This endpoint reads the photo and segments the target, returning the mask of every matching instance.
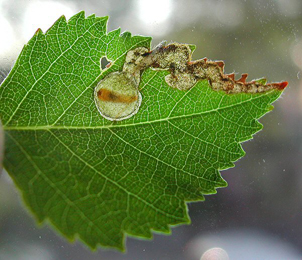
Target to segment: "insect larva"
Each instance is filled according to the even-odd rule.
[[[96,105],[101,115],[105,118],[112,121],[118,121],[123,120],[129,118],[138,112],[142,99],[141,95],[138,90],[138,87],[133,77],[129,77],[128,73],[122,72],[113,72],[108,75],[98,83],[97,87],[95,88],[95,92],[94,96]]]
[[[107,89],[101,89],[97,92],[98,98],[101,101],[107,102],[122,103],[130,103],[135,102],[138,98],[138,96],[137,95],[131,96],[129,96],[114,92]]]

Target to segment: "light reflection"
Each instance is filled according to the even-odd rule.
[[[166,21],[169,17],[171,13],[172,5],[172,1],[170,0],[154,0],[151,2],[143,0],[138,0],[138,4],[139,18],[144,22],[147,24],[154,23],[162,23]]]
[[[137,11],[139,19],[144,23],[144,26],[148,25],[148,29],[151,33],[159,35],[162,35],[166,33],[170,25],[170,23],[168,23],[169,18],[171,17],[173,6],[172,0],[157,0],[149,1],[141,0],[137,0]]]
[[[301,259],[301,253],[298,248],[282,240],[276,235],[267,233],[263,231],[255,229],[247,229],[235,228],[233,229],[218,230],[214,233],[202,234],[191,241],[187,246],[188,258],[192,259],[209,260],[218,260],[241,259],[247,260],[262,259],[272,259],[276,260],[293,259]]]
[[[5,54],[11,50],[13,44],[16,40],[13,28],[12,27],[8,21],[7,19],[2,16],[0,16],[0,31],[2,36],[3,36],[2,40],[0,40],[0,56],[6,56],[3,54]]]
[[[300,70],[297,74],[297,78],[299,81],[299,85],[298,89],[299,93],[299,103],[300,113],[302,110],[302,82],[301,78],[302,78],[301,74],[302,68],[302,39],[301,39],[297,42],[296,40],[295,42],[291,47],[291,58],[292,60],[299,69]]]
[[[302,70],[302,39],[300,40],[299,41],[294,43],[291,47],[291,57],[293,62]]]
[[[209,249],[205,252],[203,254],[200,259],[201,260],[229,260],[229,257],[227,253],[224,249],[220,248],[212,248],[210,249]]]
[[[54,21],[56,21],[60,16],[65,15],[66,19],[69,19],[75,12],[73,8],[62,3],[54,1],[35,1],[30,3],[25,11],[23,25],[23,35],[26,41],[30,39],[38,28],[41,28],[43,32],[53,25]]]

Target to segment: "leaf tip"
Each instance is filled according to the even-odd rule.
[[[84,12],[83,10],[79,12],[69,18],[68,23],[72,22],[72,21],[80,19],[80,20],[84,20],[85,18],[85,10]],[[67,21],[66,17],[63,15],[57,20],[59,21],[61,19],[65,20],[66,21]]]
[[[100,17],[100,19],[107,21],[109,20],[109,16],[102,16],[104,17]]]
[[[84,17],[85,19],[85,11],[83,10],[79,12],[75,15],[74,16],[80,17]]]
[[[284,82],[278,83],[279,85],[279,90],[283,90],[288,86],[288,82],[286,81],[282,81]]]
[[[42,30],[41,28],[38,28],[34,34],[35,35],[37,35],[44,32]]]

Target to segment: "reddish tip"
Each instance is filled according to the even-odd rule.
[[[288,84],[288,82],[286,81],[279,83],[279,89],[282,90],[286,88]]]
[[[236,81],[239,82],[240,82],[244,84],[246,83],[246,79],[248,76],[248,74],[242,74],[240,79]]]
[[[222,69],[223,69],[225,65],[223,61],[216,61],[216,64]]]
[[[36,34],[40,33],[41,32],[42,32],[41,28],[38,28],[35,33]]]
[[[234,81],[235,81],[235,74],[233,73],[231,74],[227,74],[225,75]]]
[[[208,59],[207,58],[203,58],[204,62],[207,62]]]

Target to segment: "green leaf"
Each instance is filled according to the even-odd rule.
[[[100,245],[124,250],[126,235],[151,239],[153,231],[170,233],[171,226],[190,222],[186,202],[204,200],[204,195],[216,193],[216,189],[227,185],[218,171],[234,167],[233,163],[244,155],[240,143],[250,139],[263,126],[256,120],[272,109],[272,104],[283,91],[274,89],[263,93],[251,94],[227,94],[222,91],[214,91],[206,80],[200,81],[188,91],[173,89],[164,81],[169,72],[165,70],[148,69],[143,72],[139,87],[142,97],[142,104],[137,114],[129,119],[116,122],[104,119],[99,113],[94,101],[94,89],[99,81],[111,72],[122,70],[127,52],[140,46],[150,48],[151,37],[133,36],[128,32],[121,34],[119,29],[106,34],[107,17],[84,16],[82,11],[67,22],[63,16],[44,34],[39,29],[24,47],[11,72],[0,87],[0,115],[5,133],[5,151],[4,166],[19,188],[26,203],[39,222],[47,220],[69,239],[73,240],[78,237],[93,249]],[[108,69],[100,70],[100,60],[104,56],[112,63]]]

